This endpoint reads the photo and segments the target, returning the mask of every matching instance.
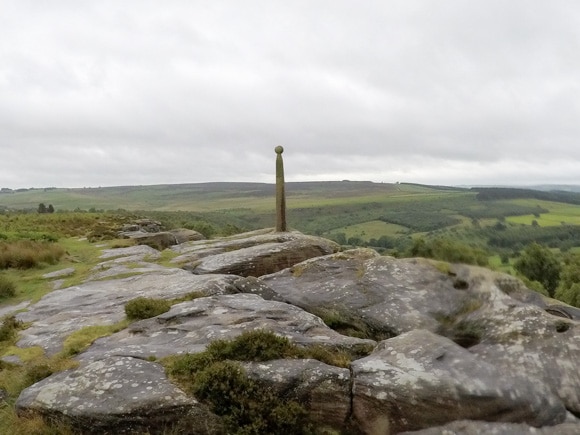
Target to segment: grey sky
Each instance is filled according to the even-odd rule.
[[[0,0],[0,187],[71,187],[224,181],[274,181],[274,146],[282,144],[288,181],[353,179],[390,182],[401,181],[435,184],[501,184],[580,183],[580,2],[573,0],[365,0],[162,1]]]

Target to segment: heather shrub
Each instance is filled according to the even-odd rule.
[[[163,299],[157,299],[151,298],[139,297],[126,303],[125,308],[125,312],[128,318],[132,320],[146,319],[157,316],[168,311],[171,307],[171,302]]]
[[[8,316],[1,319],[0,330],[0,341],[6,341],[11,339],[15,336],[17,331],[23,324],[13,316]]]
[[[260,329],[244,332],[233,340],[217,340],[210,343],[204,352],[168,357],[164,362],[168,375],[182,388],[209,406],[211,410],[222,418],[230,434],[248,434],[277,433],[296,434],[315,433],[312,426],[309,422],[307,409],[298,402],[297,398],[291,391],[280,395],[273,392],[269,387],[249,378],[238,361],[263,361],[288,358],[312,358],[342,367],[348,366],[352,358],[348,352],[315,346],[305,348],[297,346],[284,337],[279,336],[270,331]],[[356,353],[367,354],[372,349],[358,349]]]
[[[4,275],[0,274],[0,300],[8,298],[15,296],[16,292],[16,286],[13,281]]]
[[[230,361],[223,361],[214,363],[197,374],[193,382],[193,392],[197,398],[207,404],[214,413],[223,417],[225,423],[229,430],[228,433],[237,434],[252,434],[275,433],[298,434],[308,433],[309,428],[306,409],[296,400],[278,397],[269,389],[260,385],[248,377],[241,366],[237,363]]]
[[[59,245],[53,242],[30,240],[18,240],[16,241],[0,241],[0,269],[6,269],[10,268],[21,269],[28,269],[36,267],[43,263],[48,264],[57,264],[62,256],[65,254],[65,250]]]

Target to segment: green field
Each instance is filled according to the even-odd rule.
[[[531,225],[534,220],[541,226],[551,226],[567,224],[568,225],[580,225],[580,207],[572,204],[564,204],[555,202],[532,200],[514,200],[514,203],[525,205],[538,205],[549,210],[549,213],[541,214],[539,216],[530,215],[509,217],[508,221],[517,224]]]
[[[570,193],[560,194],[512,189],[493,189],[483,199],[477,189],[459,189],[436,186],[343,181],[322,182],[286,183],[287,219],[290,228],[335,239],[340,235],[364,244],[385,236],[393,240],[387,244],[403,251],[417,237],[442,237],[451,238],[473,246],[493,250],[516,251],[534,240],[554,248],[570,249],[580,246],[580,194]],[[0,211],[4,209],[36,211],[40,203],[53,205],[57,213],[44,219],[58,219],[59,214],[65,211],[107,211],[117,213],[133,213],[152,217],[171,227],[183,227],[195,229],[209,236],[275,226],[275,185],[263,183],[203,183],[194,184],[64,189],[47,188],[8,192],[4,189],[0,196]],[[14,223],[5,223],[4,232]]]
[[[382,221],[375,220],[373,221],[365,222],[358,224],[346,226],[332,231],[327,235],[331,236],[336,233],[344,233],[347,239],[351,237],[359,237],[364,240],[369,240],[373,238],[379,238],[384,235],[393,237],[404,234],[409,230],[405,227],[400,225],[387,223]]]
[[[187,211],[204,212],[220,210],[249,209],[260,211],[273,210],[275,189],[274,184],[258,183],[202,183],[196,184],[133,186],[69,189],[53,188],[31,189],[25,191],[0,194],[0,206],[18,209],[36,209],[39,203],[52,204],[56,210],[94,209],[99,210],[114,210],[121,209],[132,210]],[[347,203],[352,205],[386,201],[393,197],[401,201],[413,201],[422,197],[446,196],[450,193],[414,185],[340,181],[342,182],[321,182],[287,183],[286,188],[288,208],[320,207],[334,206]]]

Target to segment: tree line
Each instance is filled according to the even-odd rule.
[[[49,204],[47,207],[44,203],[40,203],[37,209],[37,211],[39,214],[50,213],[54,213],[55,211],[55,210],[52,204]]]

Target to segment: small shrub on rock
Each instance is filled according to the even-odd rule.
[[[344,367],[348,366],[352,357],[349,353],[317,346],[304,348],[296,346],[287,339],[267,330],[245,331],[233,340],[217,340],[209,344],[204,352],[170,357],[165,360],[164,364],[169,375],[180,387],[208,405],[213,412],[221,416],[228,429],[228,433],[240,435],[270,433],[298,434],[313,433],[307,411],[290,393],[284,397],[277,396],[268,388],[248,377],[243,368],[237,361],[263,361],[287,358],[314,358],[326,363]],[[365,349],[357,349],[356,353],[366,354],[372,350],[365,345]]]
[[[209,405],[213,412],[223,417],[230,434],[250,434],[273,433],[300,434],[307,432],[308,425],[306,409],[296,401],[277,397],[266,388],[260,386],[246,375],[242,367],[237,363],[230,361],[223,361],[214,363],[196,375],[193,385],[193,391],[196,397]]]
[[[32,385],[48,377],[54,373],[54,371],[49,364],[45,363],[35,364],[31,365],[26,368],[25,381],[28,386]]]
[[[9,340],[15,336],[18,329],[22,327],[22,322],[18,321],[14,316],[8,316],[1,320],[0,329],[0,341],[5,341]]]
[[[296,355],[295,345],[291,344],[287,338],[279,336],[269,331],[263,330],[255,330],[244,332],[234,340],[216,340],[209,344],[206,351],[217,360],[260,361],[264,361],[289,357]]]
[[[157,316],[168,311],[171,307],[171,303],[167,300],[141,297],[139,297],[128,302],[125,306],[125,312],[128,318],[132,320],[136,320],[145,319]]]
[[[9,298],[15,296],[16,292],[16,286],[12,280],[5,276],[0,274],[0,300]]]

